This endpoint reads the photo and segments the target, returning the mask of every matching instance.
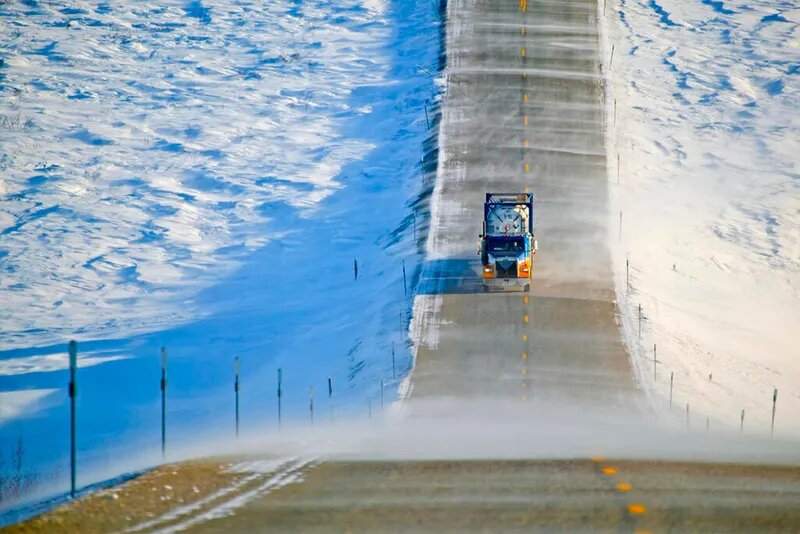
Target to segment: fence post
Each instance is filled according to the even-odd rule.
[[[641,338],[642,322],[642,307],[641,303],[639,303],[638,308],[638,322],[639,338]]]
[[[328,377],[328,395],[330,410],[330,416],[332,422],[334,419],[334,411],[332,399],[333,390],[331,377]]]
[[[392,365],[392,377],[394,381],[396,378],[396,367],[395,348],[393,340],[391,345]]]
[[[70,378],[68,393],[69,391],[70,403],[70,456],[71,468],[70,475],[71,485],[70,496],[74,499],[76,495],[76,408],[77,386],[76,378],[77,362],[77,342],[73,340],[68,343]]]
[[[653,353],[654,374],[654,383],[657,379],[657,359],[656,355],[657,353],[657,349],[656,344],[654,344]]]
[[[235,376],[234,386],[235,396],[235,426],[236,438],[239,439],[239,399],[240,377],[240,360],[238,356],[234,358]]]
[[[162,346],[161,351],[161,379],[160,383],[161,395],[161,437],[162,459],[165,459],[166,447],[166,402],[167,380],[167,348]]]
[[[674,372],[670,372],[670,388],[669,405],[671,411],[673,404],[673,386]]]
[[[407,286],[406,273],[405,262],[403,259],[402,264],[403,277],[404,289],[404,294],[407,298]]]
[[[280,430],[282,423],[281,405],[282,403],[282,370],[280,367],[277,371],[277,408],[278,424]]]
[[[773,394],[772,406],[771,427],[771,436],[775,435],[774,434],[774,426],[776,409],[776,405],[778,390],[779,389],[775,388]]]
[[[314,389],[312,385],[309,390],[309,406],[310,422],[313,427],[314,421]]]

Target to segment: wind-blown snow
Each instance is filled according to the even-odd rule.
[[[268,2],[174,1],[154,3],[122,2],[91,3],[75,0],[64,2],[7,2],[0,7],[0,113],[4,118],[0,127],[0,296],[0,347],[5,349],[53,342],[76,330],[85,338],[119,337],[185,321],[202,313],[192,300],[199,290],[231,271],[241,257],[277,235],[264,210],[276,202],[308,211],[342,185],[335,178],[345,165],[364,156],[370,144],[342,136],[337,116],[370,112],[349,109],[347,99],[354,87],[379,81],[381,56],[373,50],[388,31],[381,22],[380,2],[337,1],[349,23],[345,24],[328,5],[277,0]]]
[[[800,11],[792,1],[624,0],[608,2],[605,21],[605,66],[610,85],[608,107],[610,174],[616,208],[612,214],[613,240],[618,297],[626,337],[642,382],[664,406],[668,403],[670,373],[674,373],[674,409],[683,414],[688,403],[697,425],[705,425],[705,415],[736,428],[745,409],[744,432],[769,432],[773,388],[779,389],[775,433],[800,433],[800,368],[795,331],[800,321],[800,67]],[[644,317],[641,338],[638,331],[638,307],[641,303]],[[655,379],[652,358],[655,344],[658,359]],[[626,277],[626,259],[630,260],[630,289]]]

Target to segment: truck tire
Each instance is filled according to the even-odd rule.
[[[531,284],[525,284],[524,289],[525,292],[530,292],[531,288]]]

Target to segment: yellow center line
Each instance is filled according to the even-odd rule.
[[[521,50],[521,57],[526,57],[526,49],[523,47]]]
[[[529,297],[528,296],[524,296],[523,299],[524,303],[527,304],[528,304],[529,300]]]
[[[523,341],[528,341],[528,338],[527,334],[525,335],[523,335]]]
[[[631,484],[625,483],[621,483],[616,486],[616,489],[622,492],[626,492],[631,490],[632,488]]]
[[[599,456],[595,456],[590,459],[593,463],[600,463],[604,461],[604,458]]]
[[[523,166],[525,172],[529,172],[529,170],[530,168],[528,163],[526,161]]]
[[[611,467],[604,467],[602,470],[603,474],[608,475],[615,475],[617,472],[615,468]]]
[[[522,356],[522,360],[527,360],[528,358],[528,357],[527,353],[523,353]]]
[[[528,119],[528,115],[524,116],[523,121],[524,126],[526,126],[527,128],[529,120]]]
[[[523,319],[524,323],[526,323],[526,325],[529,321],[529,316],[527,315],[525,315]]]

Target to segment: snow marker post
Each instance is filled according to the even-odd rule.
[[[430,129],[430,124],[428,115],[427,104],[427,100],[424,104],[425,114],[427,128]]]
[[[71,468],[70,475],[71,485],[70,496],[74,499],[76,495],[76,408],[77,386],[76,380],[77,360],[77,342],[73,340],[68,343],[70,378],[68,389],[70,400],[70,456]]]
[[[161,351],[161,379],[160,383],[161,395],[161,437],[162,459],[165,459],[166,449],[166,402],[167,380],[167,348],[162,346]]]
[[[775,435],[774,434],[774,426],[776,409],[776,405],[778,390],[779,389],[775,388],[773,394],[772,406],[771,427],[771,436]]]
[[[615,45],[612,45],[612,47],[609,64],[609,69],[613,65],[613,61],[615,49]],[[605,5],[604,8],[605,10]]]
[[[745,415],[745,409],[742,409],[741,413],[740,422],[740,435],[744,434],[743,433],[743,427]]]
[[[630,280],[629,273],[629,259],[626,258],[626,296],[629,292],[629,281]],[[622,212],[620,215],[620,234],[621,236],[622,220]]]
[[[392,365],[392,377],[394,381],[396,378],[396,367],[395,348],[394,343],[393,341],[391,345]]]
[[[358,266],[357,259],[354,259],[354,280],[357,280],[358,276]]]
[[[277,371],[277,406],[278,426],[280,430],[282,423],[281,405],[282,401],[282,370],[280,367]]]
[[[239,400],[240,378],[240,360],[238,356],[234,358],[235,378],[234,382],[235,400],[235,426],[236,438],[239,439]]]
[[[686,423],[687,431],[690,427],[690,406],[688,402],[687,401],[686,408]]]

